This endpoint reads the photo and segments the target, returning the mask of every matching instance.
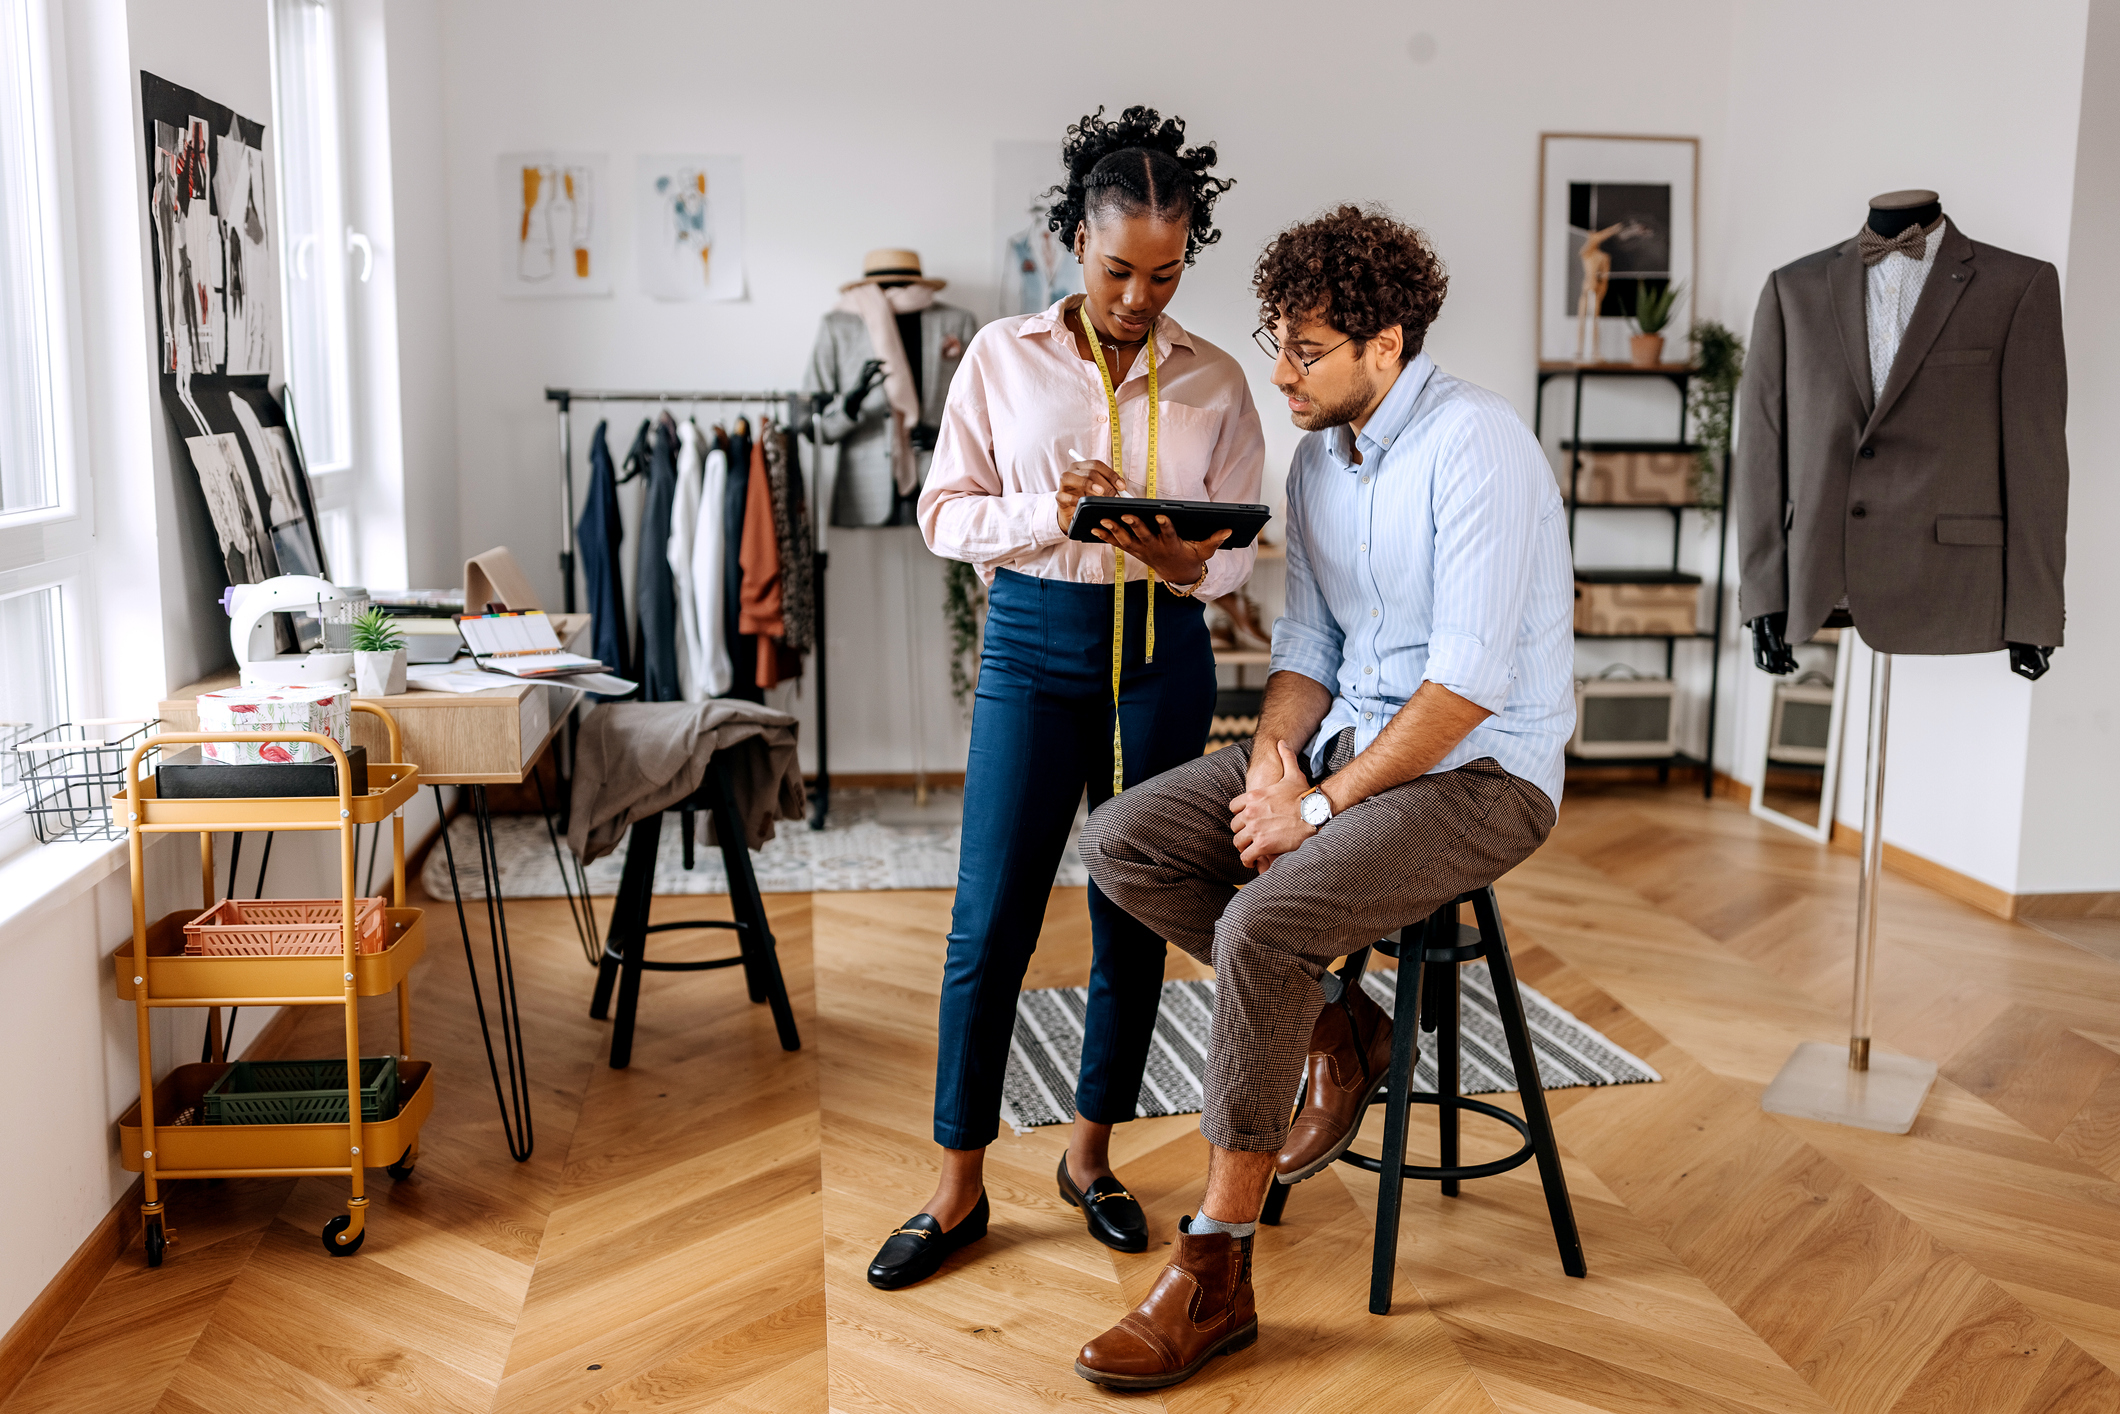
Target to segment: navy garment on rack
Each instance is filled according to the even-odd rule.
[[[628,621],[624,603],[620,556],[623,533],[614,469],[606,438],[608,423],[600,420],[590,441],[589,456],[591,475],[583,510],[576,527],[576,540],[590,613],[593,617],[592,652],[618,676],[632,676],[625,629]]]
[[[728,436],[728,470],[724,507],[723,607],[724,633],[732,664],[733,681],[726,696],[762,703],[764,691],[756,685],[758,638],[742,632],[739,623],[742,584],[741,549],[748,497],[752,440],[748,424],[740,421],[741,431]]]
[[[667,552],[677,488],[675,424],[665,413],[649,431],[648,486],[643,510],[637,560],[636,589],[639,610],[637,652],[643,690],[641,700],[651,702],[678,701],[683,696],[677,665],[675,583]]]

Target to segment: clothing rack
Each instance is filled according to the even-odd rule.
[[[569,389],[546,387],[545,400],[556,405],[563,515],[560,558],[565,612],[575,612],[575,500],[572,473],[571,411],[573,403],[730,404],[786,404],[788,429],[799,434],[810,425],[811,400],[808,394],[791,391]],[[812,525],[816,647],[813,658],[816,693],[816,777],[810,791],[810,829],[822,830],[830,805],[827,653],[825,648],[827,551],[824,546],[830,511],[818,509],[830,494],[823,475],[822,448],[812,433],[811,484],[806,502]]]

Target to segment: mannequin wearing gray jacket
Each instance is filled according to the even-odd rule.
[[[879,357],[858,314],[835,309],[824,315],[804,384],[805,392],[829,394],[829,401],[815,420],[820,439],[843,446],[830,517],[834,526],[871,526],[912,523],[909,497],[902,510],[891,467],[890,407],[876,378],[850,417],[846,409],[847,396],[864,387],[864,369]],[[970,311],[937,302],[920,311],[919,385],[922,426],[931,429],[940,426],[950,382],[980,323]],[[934,440],[915,428],[916,488],[924,479]]]

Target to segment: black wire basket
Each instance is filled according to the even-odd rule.
[[[124,787],[127,757],[159,726],[159,721],[127,718],[64,723],[8,741],[0,740],[0,792],[22,791],[25,811],[40,842],[113,840],[125,837],[126,828],[113,822],[109,799]],[[151,775],[159,753],[152,752],[141,760],[141,778]]]

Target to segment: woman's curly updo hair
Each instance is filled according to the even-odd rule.
[[[1402,363],[1417,356],[1444,300],[1448,283],[1446,271],[1420,230],[1395,220],[1382,210],[1343,204],[1308,222],[1288,228],[1273,239],[1262,252],[1254,273],[1254,292],[1260,301],[1262,320],[1270,329],[1283,316],[1296,325],[1313,319],[1329,324],[1363,345],[1394,324],[1403,332]]]
[[[1061,152],[1068,179],[1046,193],[1057,198],[1049,213],[1049,226],[1071,250],[1078,230],[1091,217],[1109,211],[1188,223],[1186,262],[1189,266],[1200,249],[1219,240],[1221,233],[1211,224],[1213,203],[1235,182],[1207,175],[1218,159],[1213,144],[1184,148],[1185,122],[1178,117],[1163,118],[1154,108],[1130,106],[1115,120],[1105,120],[1103,107],[1070,127]]]

